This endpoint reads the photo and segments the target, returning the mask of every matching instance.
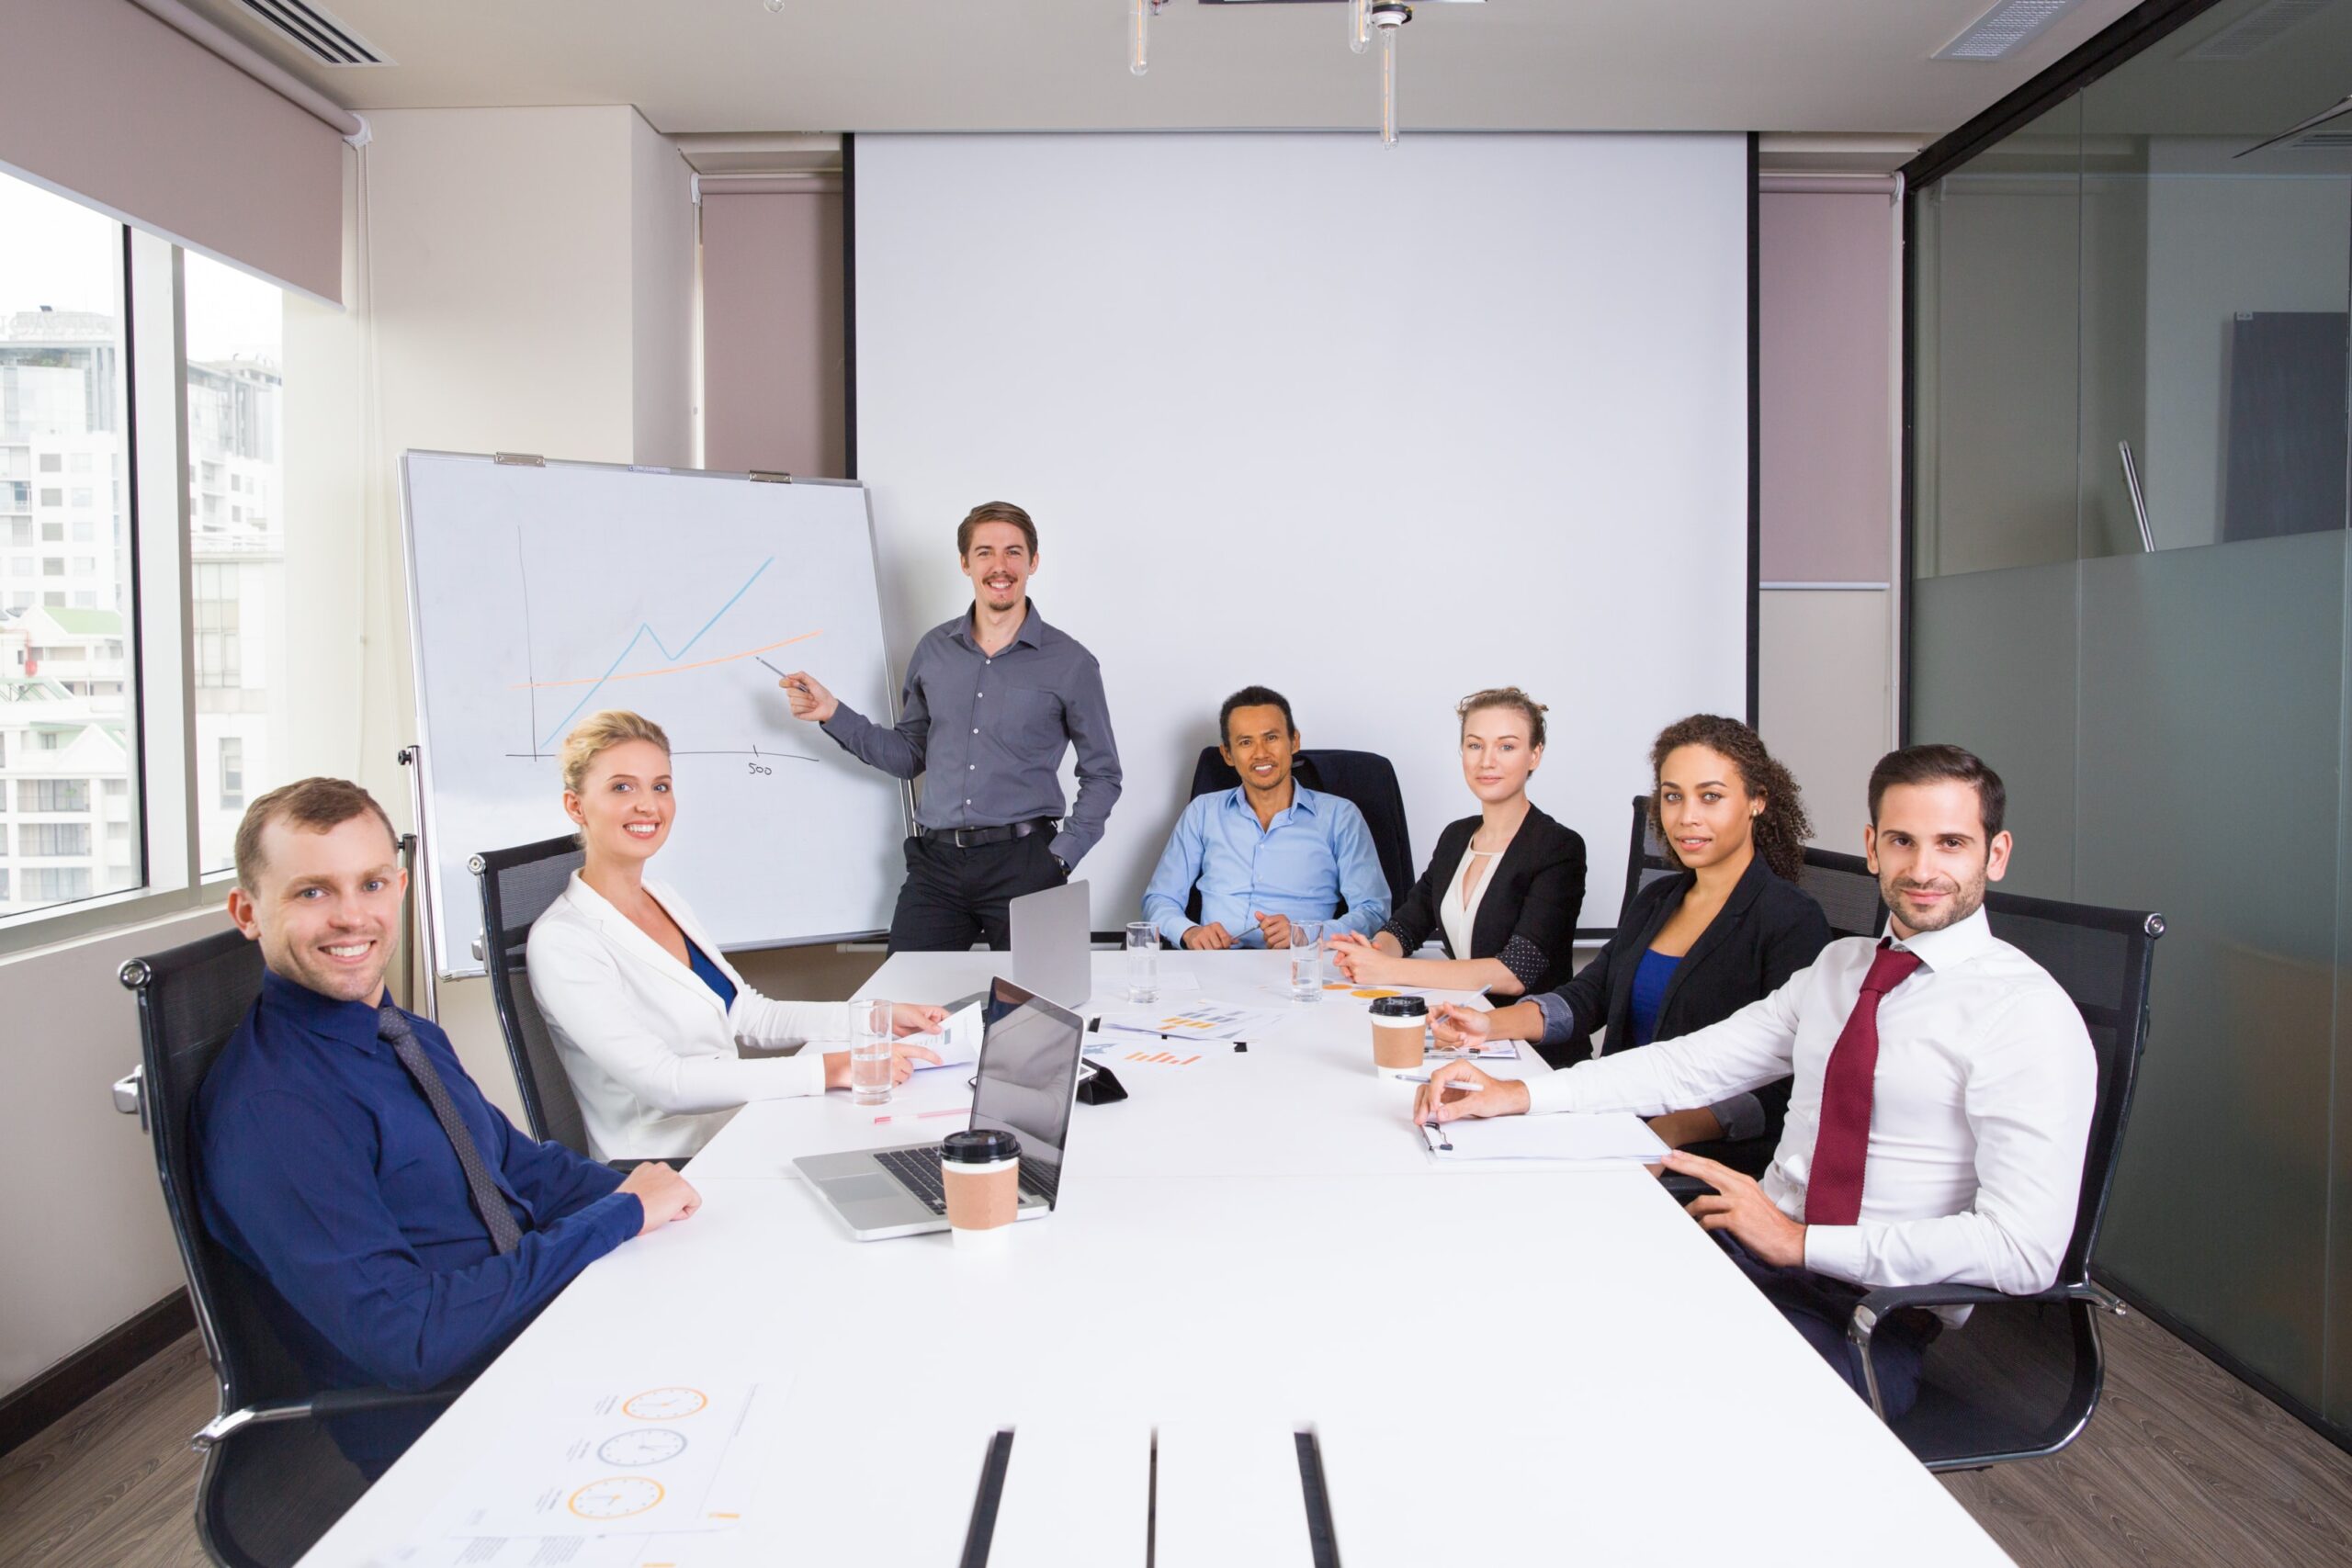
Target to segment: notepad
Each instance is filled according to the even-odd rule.
[[[1449,1166],[1538,1160],[1543,1161],[1658,1163],[1668,1155],[1668,1147],[1642,1119],[1629,1112],[1566,1113],[1456,1121],[1419,1132],[1427,1139],[1432,1157]]]

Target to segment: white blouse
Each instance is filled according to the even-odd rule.
[[[1494,881],[1494,864],[1486,865],[1465,904],[1462,890],[1481,860],[1498,863],[1503,851],[1481,851],[1465,844],[1465,851],[1441,901],[1440,918],[1449,951],[1456,961],[1472,958],[1471,935],[1483,897]]]

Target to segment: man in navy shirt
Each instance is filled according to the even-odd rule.
[[[641,1165],[626,1179],[555,1144],[530,1141],[483,1099],[436,1024],[394,1007],[384,987],[406,886],[389,818],[364,788],[344,781],[312,777],[254,800],[237,834],[230,916],[264,951],[263,993],[209,1074],[197,1100],[198,1198],[207,1230],[269,1287],[279,1326],[299,1361],[320,1386],[426,1390],[478,1371],[586,1265],[632,1237],[694,1213],[698,1194],[667,1165]],[[433,1407],[342,1417],[331,1426],[345,1452],[372,1477],[389,1465],[432,1419]]]

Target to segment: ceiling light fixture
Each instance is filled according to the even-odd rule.
[[[1349,0],[1349,47],[1351,52],[1361,54],[1366,51],[1369,41],[1369,18],[1370,0]]]
[[[1380,43],[1381,103],[1380,128],[1383,144],[1395,145],[1399,134],[1396,94],[1397,31],[1412,20],[1418,4],[1484,4],[1481,0],[1341,0],[1348,20],[1348,44],[1351,53],[1363,54],[1376,35]],[[1132,21],[1130,70],[1138,76],[1146,73],[1148,19],[1160,12],[1168,0],[1128,0]],[[1201,4],[1221,6],[1284,3],[1281,0],[1200,0]],[[2080,0],[2061,0],[2065,5],[2080,4]]]

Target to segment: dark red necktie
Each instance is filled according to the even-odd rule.
[[[1919,957],[1908,952],[1894,949],[1883,938],[1852,1010],[1834,1045],[1825,1070],[1819,1128],[1807,1183],[1805,1224],[1850,1226],[1859,1219],[1873,1101],[1874,1076],[1879,1052],[1877,1019],[1880,999],[1922,965]]]

